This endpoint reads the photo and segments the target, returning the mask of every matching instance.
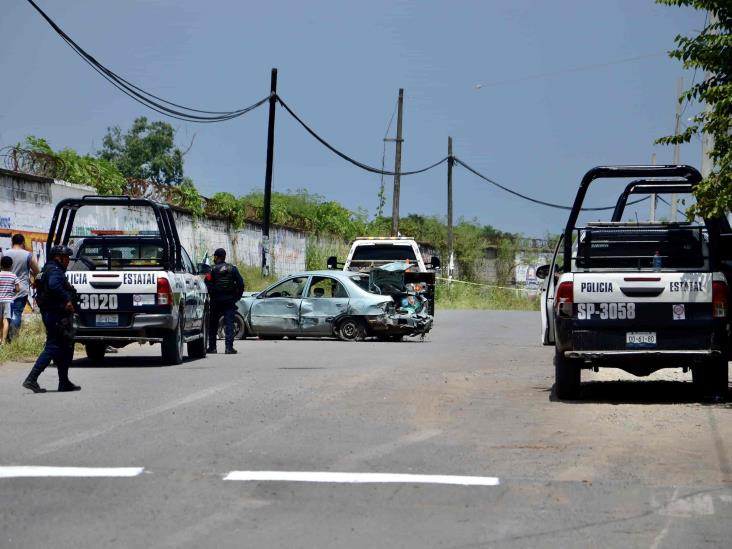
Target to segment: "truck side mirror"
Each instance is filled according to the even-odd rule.
[[[536,274],[537,278],[542,279],[546,279],[549,274],[550,265],[542,265],[536,269]]]
[[[436,256],[432,256],[431,261],[431,265],[433,269],[437,269],[440,268],[441,264],[441,263],[438,257]]]
[[[199,263],[197,266],[197,273],[205,275],[211,272],[211,266],[207,264],[203,263]]]
[[[327,260],[327,268],[330,270],[336,270],[337,268],[337,257],[335,256],[329,256]]]

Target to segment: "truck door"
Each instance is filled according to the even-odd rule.
[[[556,283],[559,277],[563,262],[563,256],[559,253],[562,248],[563,236],[559,239],[550,263],[548,273],[542,285],[540,301],[541,316],[542,322],[542,344],[547,345],[554,345],[554,299],[556,291]]]

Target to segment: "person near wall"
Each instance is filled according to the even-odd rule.
[[[220,317],[224,317],[225,341],[225,354],[237,354],[233,346],[234,332],[234,317],[236,309],[236,304],[242,296],[244,289],[244,282],[237,268],[226,262],[226,253],[224,249],[220,248],[214,252],[214,265],[205,280],[210,297],[211,309],[209,320],[209,328],[208,353],[217,353],[216,344]]]
[[[4,255],[0,260],[0,344],[4,344],[8,339],[9,330],[12,313],[12,305],[15,297],[19,290],[18,278],[12,271],[12,259]]]
[[[31,275],[36,276],[40,271],[37,259],[33,254],[25,249],[25,237],[21,234],[13,234],[11,241],[12,247],[2,252],[3,257],[10,257],[12,260],[12,272],[17,276],[20,287],[19,293],[17,294],[11,307],[12,318],[11,319],[9,336],[10,340],[20,330],[23,312],[28,301]]]
[[[65,273],[73,251],[69,247],[61,245],[51,247],[48,259],[36,284],[36,300],[40,308],[42,319],[46,332],[46,340],[44,348],[22,386],[36,393],[42,393],[46,391],[37,384],[39,376],[53,360],[57,368],[59,380],[58,392],[76,391],[82,389],[69,380],[68,371],[73,359],[74,345],[74,336],[73,315],[75,310],[76,292],[66,278]]]

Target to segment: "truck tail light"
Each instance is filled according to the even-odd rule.
[[[573,282],[563,282],[559,284],[556,293],[554,306],[556,314],[565,317],[572,317],[573,297]]]
[[[726,283],[721,281],[712,281],[712,310],[713,318],[722,318],[726,317],[727,299],[728,288]]]
[[[173,295],[171,287],[169,282],[167,278],[161,277],[157,279],[157,305],[173,305]]]

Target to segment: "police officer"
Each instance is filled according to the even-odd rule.
[[[211,302],[211,313],[209,319],[209,340],[207,353],[217,353],[216,345],[219,320],[223,315],[225,330],[225,354],[237,354],[233,346],[234,332],[234,318],[237,302],[241,297],[244,290],[244,282],[237,268],[225,261],[226,253],[224,249],[220,248],[214,251],[214,265],[206,277],[206,282]]]
[[[36,300],[41,310],[41,314],[47,336],[45,346],[22,386],[36,393],[46,392],[38,383],[38,378],[52,360],[56,363],[59,379],[58,392],[64,392],[81,390],[80,386],[73,384],[68,377],[68,371],[73,358],[74,342],[73,316],[76,292],[67,280],[65,274],[73,251],[68,246],[56,245],[51,248],[49,260],[45,265],[36,286],[37,293]]]

